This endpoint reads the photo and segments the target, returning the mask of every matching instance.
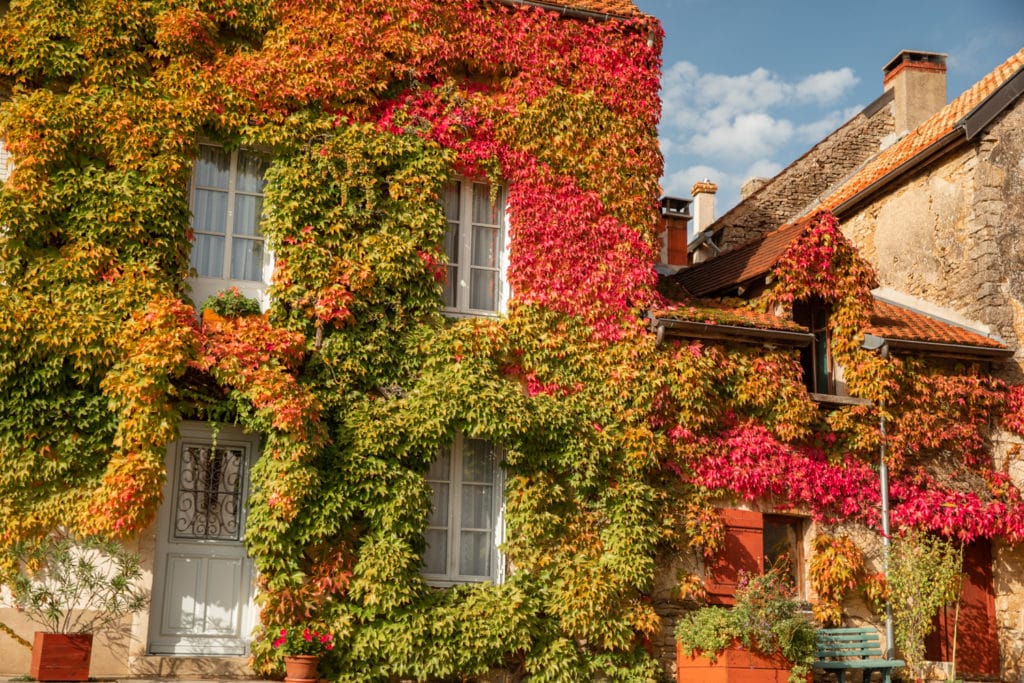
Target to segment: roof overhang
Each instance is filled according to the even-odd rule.
[[[722,324],[697,322],[660,317],[652,318],[651,328],[657,335],[660,344],[666,336],[671,337],[744,343],[770,344],[793,347],[806,347],[814,341],[814,335],[810,333]]]
[[[540,8],[549,11],[556,12],[564,16],[577,19],[588,19],[596,21],[622,20],[629,19],[630,17],[617,14],[598,12],[568,7],[558,2],[546,2],[538,0],[492,0],[505,6],[527,6]]]
[[[900,351],[926,354],[930,356],[958,359],[986,361],[1003,360],[1011,358],[1014,354],[1014,349],[911,340],[881,337],[871,334],[865,334],[865,338],[862,348],[869,350],[876,350],[885,346],[891,351],[896,352]]]

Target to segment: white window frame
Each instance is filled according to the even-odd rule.
[[[498,228],[499,236],[497,266],[493,269],[498,277],[497,298],[494,309],[479,309],[470,307],[471,293],[471,271],[482,267],[472,265],[473,242],[473,189],[476,184],[486,187],[489,194],[492,187],[490,183],[459,177],[451,180],[451,184],[460,183],[459,210],[459,234],[458,253],[455,260],[457,267],[455,281],[451,284],[456,292],[456,306],[448,306],[446,301],[443,310],[445,314],[455,317],[491,317],[505,313],[510,294],[507,276],[509,239],[507,213],[507,195],[505,186],[498,186],[496,199],[498,224],[488,224]],[[446,215],[447,224],[456,222]],[[446,228],[446,243],[448,233]]]
[[[230,155],[225,233],[206,233],[197,229],[195,225],[195,201],[197,190],[202,189],[198,184],[198,175],[194,166],[190,180],[189,203],[191,216],[190,225],[194,234],[215,234],[224,238],[223,260],[221,270],[221,277],[195,275],[188,279],[196,305],[201,305],[205,299],[231,287],[238,289],[242,294],[259,301],[262,310],[269,308],[269,300],[267,292],[273,269],[273,255],[267,247],[266,237],[262,236],[263,248],[263,262],[261,266],[261,276],[259,280],[245,280],[231,278],[232,241],[237,238],[234,234],[234,218],[239,152],[258,155],[260,151],[249,149],[237,149],[227,152],[222,146],[204,141],[200,146],[217,149]],[[238,236],[237,239],[253,240],[252,237]],[[220,187],[215,190],[223,191]],[[195,241],[191,248],[195,248]],[[247,192],[242,194],[253,195]]]
[[[0,137],[0,185],[4,184],[10,176],[14,169],[14,164],[13,159],[5,147],[4,140]]]
[[[504,540],[504,490],[503,451],[499,446],[489,442],[494,456],[494,473],[490,482],[493,490],[491,517],[493,522],[490,531],[492,535],[489,560],[492,573],[488,575],[466,575],[459,572],[460,549],[462,528],[461,521],[461,495],[463,459],[469,437],[457,432],[451,444],[443,447],[450,457],[448,479],[432,479],[428,472],[427,483],[443,483],[448,485],[448,514],[446,527],[429,526],[429,520],[427,530],[445,529],[447,537],[446,571],[442,574],[423,571],[423,577],[429,585],[444,587],[460,584],[489,582],[500,584],[505,580],[505,558],[499,549]]]

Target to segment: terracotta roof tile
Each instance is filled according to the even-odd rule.
[[[799,221],[785,225],[756,239],[739,246],[709,260],[681,270],[670,278],[675,285],[682,287],[693,296],[703,296],[724,290],[743,283],[755,277],[768,273],[794,240],[798,238],[807,227],[810,217],[805,217]]]
[[[625,18],[630,17],[641,16],[642,12],[637,8],[631,0],[536,0],[535,4],[548,7],[552,9],[565,8],[580,10],[601,14],[607,14]]]
[[[1008,349],[1006,345],[997,340],[954,323],[875,297],[873,314],[865,331],[876,336],[894,340],[915,341],[983,347],[997,349]]]
[[[954,131],[958,123],[1019,70],[1024,66],[1024,47],[934,115],[894,144],[878,154],[822,202],[817,208],[831,210],[866,189],[875,182],[928,148],[933,144]]]

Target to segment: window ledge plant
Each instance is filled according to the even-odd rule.
[[[749,650],[767,656],[781,655],[792,664],[790,678],[791,683],[805,681],[811,670],[815,655],[816,635],[814,626],[801,612],[801,604],[795,599],[793,587],[787,583],[786,573],[776,566],[764,575],[743,575],[736,593],[736,604],[731,608],[708,606],[686,615],[677,624],[675,634],[684,656],[705,655],[713,664],[728,647],[738,644]]]
[[[201,309],[204,314],[211,312],[222,317],[240,317],[258,315],[262,314],[258,300],[246,296],[235,287],[231,287],[205,299]]]

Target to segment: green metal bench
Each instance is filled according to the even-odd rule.
[[[864,682],[870,681],[872,673],[876,671],[880,673],[884,683],[891,683],[891,670],[905,665],[905,661],[883,659],[878,632],[873,628],[833,628],[817,630],[817,660],[813,664],[813,668],[837,673],[838,683],[845,683],[845,672],[852,670],[861,670]]]

